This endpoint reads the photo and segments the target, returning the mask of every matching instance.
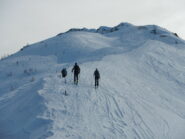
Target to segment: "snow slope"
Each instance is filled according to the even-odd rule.
[[[135,26],[128,23],[122,23],[114,27],[101,27],[98,29],[72,29],[65,33],[61,33],[54,37],[26,47],[19,52],[5,59],[0,61],[0,138],[5,139],[87,139],[185,139],[185,72],[185,41],[178,37],[173,33],[155,25],[141,26]],[[81,68],[81,72],[78,86],[73,85],[73,77],[71,71],[73,64],[77,61]],[[101,75],[100,86],[96,91],[94,87],[93,73],[96,67],[99,69]],[[68,69],[67,83],[65,84],[63,79],[60,78],[60,70],[64,67]],[[63,95],[66,90],[67,96]]]

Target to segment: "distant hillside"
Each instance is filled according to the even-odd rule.
[[[18,52],[0,61],[0,139],[184,139],[185,135],[184,131],[185,127],[185,43],[177,34],[155,25],[137,26],[127,23],[122,23],[114,27],[107,27],[103,26],[97,29],[71,29],[65,33],[61,33],[53,37],[34,44],[27,45]],[[73,73],[70,73],[75,62],[78,62],[81,69],[79,83],[77,86],[73,84]],[[99,88],[95,90],[93,72],[98,67],[101,76]],[[61,69],[66,68],[68,72],[66,84],[61,76]]]

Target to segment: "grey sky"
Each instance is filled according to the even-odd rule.
[[[46,39],[74,27],[79,27],[96,28],[102,25],[109,26],[114,26],[122,22],[129,22],[136,25],[156,24],[165,28],[171,31],[176,32],[183,38],[185,38],[185,0],[0,0],[0,56],[6,54],[10,54],[17,51],[21,48],[28,43],[32,43]]]

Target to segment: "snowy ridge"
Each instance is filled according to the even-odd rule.
[[[136,26],[126,23],[123,23],[113,28],[101,27],[96,30],[72,30],[68,32],[29,46],[21,51],[4,60],[0,61],[0,79],[1,83],[0,88],[0,138],[7,139],[18,139],[22,138],[27,139],[105,139],[185,139],[185,132],[184,134],[185,125],[185,45],[184,41],[172,33],[157,26]],[[79,63],[81,70],[79,85],[73,85],[73,77],[71,70],[75,61]],[[96,91],[94,88],[93,72],[97,66],[101,75],[100,86]],[[67,83],[65,84],[63,79],[60,78],[60,72],[63,67],[68,69]],[[63,94],[66,90],[67,96]]]
[[[71,29],[65,33],[62,33],[62,35],[58,35],[55,37],[27,46],[13,56],[34,55],[44,56],[53,55],[57,57],[59,62],[66,62],[73,61],[77,59],[87,59],[88,56],[94,57],[102,57],[102,51],[107,51],[103,54],[106,55],[111,53],[115,54],[115,51],[119,51],[116,53],[122,53],[126,51],[134,49],[149,40],[154,40],[161,41],[168,44],[173,45],[181,45],[185,43],[185,41],[179,38],[177,34],[167,31],[167,30],[155,25],[139,26],[135,26],[131,24],[127,23],[122,23],[114,27],[103,27],[103,26],[96,30],[94,29],[85,29],[87,28],[79,29]],[[76,55],[76,53],[80,53],[83,57]],[[100,53],[98,56],[91,52]],[[116,49],[113,47],[118,47]],[[73,58],[70,57],[73,55]]]

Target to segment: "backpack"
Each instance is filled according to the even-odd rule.
[[[98,71],[96,70],[94,74],[95,76],[95,78],[99,79],[100,77],[100,75]]]
[[[61,74],[62,72],[62,76],[64,79],[67,75],[67,71],[65,67],[63,70],[62,68]]]
[[[80,69],[78,65],[75,65],[74,68],[74,72],[75,74],[79,74],[80,73]]]
[[[80,73],[80,69],[78,65],[77,67],[77,73],[79,74]]]

